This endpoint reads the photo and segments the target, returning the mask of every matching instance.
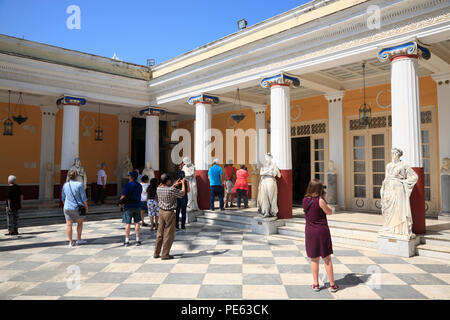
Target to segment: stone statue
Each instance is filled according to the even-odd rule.
[[[187,210],[190,211],[195,211],[199,210],[197,200],[197,187],[195,175],[195,167],[192,163],[189,157],[185,157],[184,156],[183,161],[184,166],[183,166],[182,170],[185,174],[185,178],[188,183],[189,183],[190,189],[190,190],[188,194],[188,199]]]
[[[147,175],[149,179],[149,181],[154,178],[155,178],[154,170],[152,169],[151,164],[150,162],[147,162],[145,167],[142,172],[142,176]]]
[[[387,164],[385,178],[380,189],[382,212],[384,219],[384,224],[379,233],[383,235],[392,236],[407,240],[415,238],[415,236],[412,232],[412,218],[410,204],[410,197],[412,190],[418,179],[418,176],[407,163],[400,160],[403,153],[400,149],[392,148],[392,162]]]
[[[78,175],[76,180],[83,183],[85,189],[87,189],[87,176],[85,172],[83,166],[82,168],[81,162],[79,157],[76,157],[70,169],[68,171],[73,170],[77,171]],[[68,176],[66,181],[69,181],[69,177]]]
[[[265,161],[263,165],[260,170],[260,181],[258,191],[258,211],[262,214],[264,218],[268,217],[272,217],[276,216],[278,212],[277,199],[278,190],[277,187],[277,182],[275,177],[281,177],[281,174],[277,165],[273,161],[273,156],[268,152],[265,156]]]

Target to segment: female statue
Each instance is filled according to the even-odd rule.
[[[265,156],[265,162],[260,171],[260,181],[258,193],[258,211],[265,217],[276,216],[278,212],[277,201],[277,193],[278,195],[277,182],[275,177],[282,177],[278,167],[276,165],[272,160],[273,158],[271,154],[267,153]]]
[[[383,234],[401,236],[399,237],[410,239],[416,237],[412,232],[412,218],[410,204],[410,197],[412,190],[418,179],[418,176],[407,163],[400,160],[400,157],[404,154],[401,150],[394,148],[392,151],[392,162],[387,164],[385,177],[380,191],[381,199],[382,212],[384,219],[384,224],[380,232]]]

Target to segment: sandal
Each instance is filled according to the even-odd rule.
[[[338,291],[339,287],[338,285],[334,284],[332,287],[330,284],[330,291],[333,293]]]
[[[320,290],[319,284],[313,284],[312,286],[311,284],[311,289],[312,287],[313,291],[317,292],[321,291]]]

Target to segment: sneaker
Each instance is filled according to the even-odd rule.
[[[320,290],[319,284],[313,284],[312,286],[311,284],[311,289],[312,287],[313,291],[317,292],[321,291]]]
[[[136,244],[134,245],[139,246],[141,245],[141,241],[136,241]]]
[[[77,240],[76,243],[76,245],[82,245],[87,243],[87,241],[83,240]]]
[[[332,286],[330,286],[330,292],[334,293],[338,291],[339,287],[339,286],[335,284]]]
[[[124,246],[127,247],[131,244],[128,242],[124,242]]]

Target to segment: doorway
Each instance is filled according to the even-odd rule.
[[[306,189],[311,178],[311,141],[309,136],[307,137],[300,137],[291,139],[292,154],[292,164],[293,186],[293,204],[301,207],[302,200],[306,192]]]

